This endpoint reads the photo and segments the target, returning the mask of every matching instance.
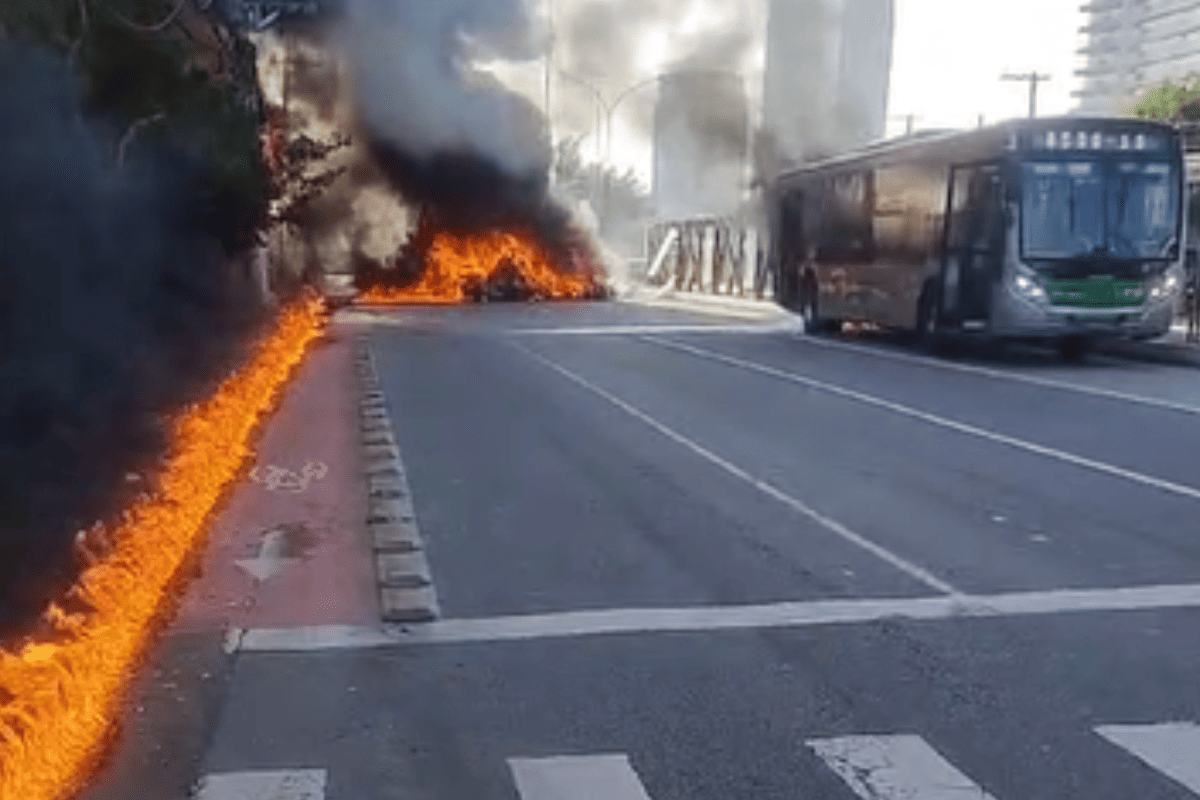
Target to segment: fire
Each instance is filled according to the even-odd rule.
[[[498,292],[505,293],[516,299],[584,299],[597,297],[604,291],[599,279],[601,270],[593,264],[582,245],[571,247],[563,258],[556,258],[530,231],[517,230],[491,230],[464,236],[441,230],[435,234],[421,258],[423,265],[418,281],[406,286],[390,286],[382,283],[368,288],[360,294],[360,302],[407,304],[452,304]]]
[[[107,534],[98,527],[78,542],[90,564],[62,604],[52,605],[42,617],[49,634],[8,652],[0,650],[0,797],[25,800],[52,800],[72,795],[99,758],[137,657],[149,643],[165,594],[185,558],[201,539],[207,517],[230,482],[236,479],[251,448],[254,428],[322,328],[320,302],[312,297],[285,310],[245,367],[228,377],[210,399],[185,409],[174,421],[173,448],[152,493],[143,494]],[[86,538],[107,540],[107,554],[99,556],[91,554]],[[75,606],[92,609],[71,614],[63,609]]]

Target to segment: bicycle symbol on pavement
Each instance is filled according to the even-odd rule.
[[[308,461],[302,470],[298,473],[279,466],[271,465],[262,470],[256,466],[250,471],[250,478],[257,483],[264,484],[269,491],[288,491],[294,493],[300,493],[306,490],[311,480],[320,480],[328,473],[328,466],[322,462],[316,461]]]

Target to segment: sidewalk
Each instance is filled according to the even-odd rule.
[[[616,298],[618,302],[712,314],[721,316],[773,322],[796,321],[797,317],[770,299],[757,300],[752,297],[739,297],[731,295],[716,295],[676,291],[672,289],[637,285],[627,287],[619,291]]]
[[[255,467],[213,520],[199,572],[182,599],[178,613],[134,684],[121,725],[123,732],[106,767],[78,796],[79,800],[187,800],[223,711],[226,688],[235,668],[233,632],[239,629],[329,624],[374,625],[379,621],[375,568],[365,527],[366,485],[362,470],[358,425],[359,390],[353,370],[354,330],[336,324],[308,356],[259,442]]]

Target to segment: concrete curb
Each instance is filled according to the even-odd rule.
[[[382,620],[394,623],[412,623],[432,621],[441,615],[411,499],[411,495],[367,338],[360,335],[356,346],[355,369],[361,389],[359,405],[359,425],[364,467],[368,480],[368,506],[365,520],[372,542]]]
[[[643,287],[637,287],[617,296],[617,301],[631,304],[672,309],[757,320],[773,320],[794,319],[794,315],[771,300],[762,300],[726,295],[709,295],[700,293],[654,290]]]

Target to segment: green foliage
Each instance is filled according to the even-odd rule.
[[[84,114],[103,130],[105,148],[116,161],[123,140],[130,140],[127,156],[134,159],[150,145],[168,145],[204,165],[221,211],[220,230],[213,231],[230,252],[249,246],[264,215],[269,186],[260,161],[258,138],[261,118],[255,74],[253,45],[221,29],[218,20],[193,14],[190,24],[174,13],[176,0],[2,0],[0,18],[10,38],[20,39],[70,60],[80,81]],[[214,62],[226,64],[225,76],[211,76],[201,65]],[[170,19],[160,30],[148,31],[133,26],[156,26]],[[190,28],[199,28],[206,35],[199,37]]]
[[[565,192],[577,200],[588,200],[602,219],[605,236],[617,244],[639,247],[643,222],[651,212],[651,203],[648,193],[631,168],[623,173],[610,166],[599,168],[585,163],[581,151],[581,138],[573,137],[558,142],[555,169],[556,181]]]
[[[1169,121],[1193,121],[1200,120],[1200,75],[1191,73],[1179,83],[1165,82],[1159,86],[1146,92],[1131,110],[1133,115],[1142,118]]]

